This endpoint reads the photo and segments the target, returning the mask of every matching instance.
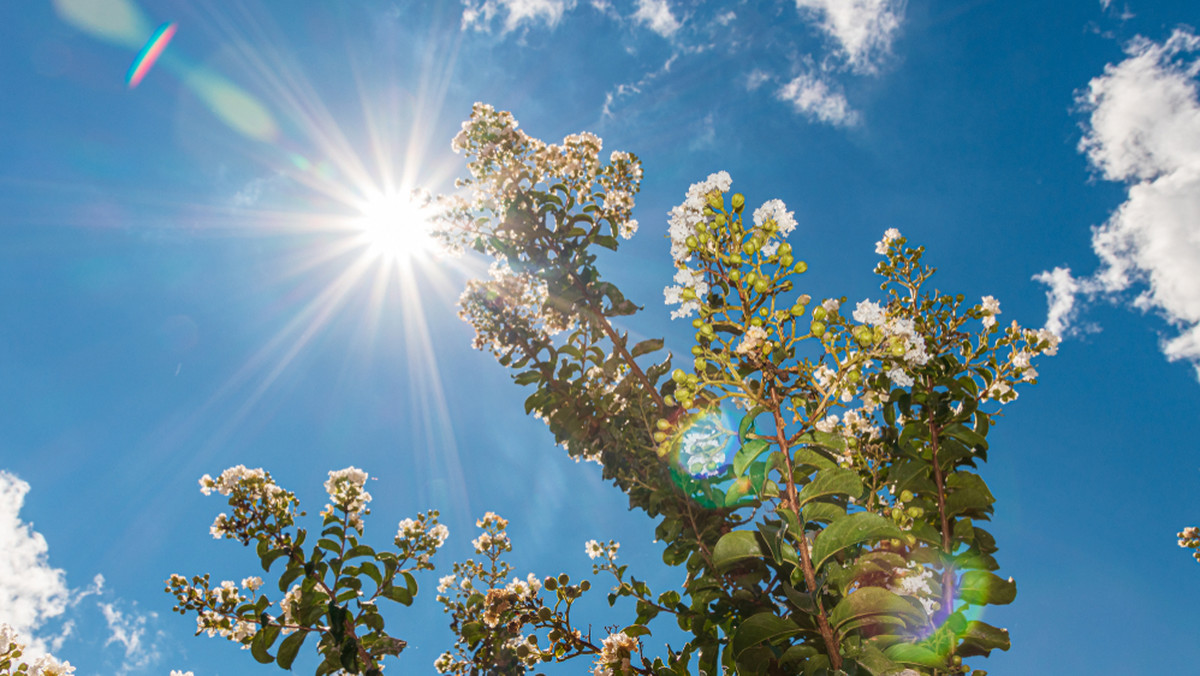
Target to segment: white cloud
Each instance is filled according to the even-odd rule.
[[[1164,341],[1162,348],[1169,360],[1191,360],[1200,377],[1200,109],[1197,78],[1200,73],[1200,60],[1183,57],[1200,49],[1200,38],[1187,30],[1177,30],[1162,44],[1138,36],[1126,46],[1126,60],[1106,66],[1102,75],[1093,79],[1078,100],[1089,116],[1079,148],[1104,179],[1129,183],[1126,202],[1119,206],[1106,223],[1093,229],[1092,246],[1100,260],[1100,267],[1091,277],[1075,279],[1059,268],[1038,278],[1051,286],[1049,326],[1056,324],[1069,331],[1076,294],[1103,295],[1119,299],[1131,286],[1142,288],[1130,304],[1144,311],[1156,310],[1181,332],[1178,336]]]
[[[765,83],[771,79],[771,76],[766,72],[760,69],[755,69],[746,77],[745,84],[748,91],[755,91]]]
[[[812,119],[836,126],[852,126],[858,123],[859,115],[849,105],[843,93],[823,80],[810,73],[802,73],[781,87],[775,94],[778,99],[791,103],[795,110]]]
[[[565,12],[573,8],[575,4],[575,0],[482,0],[466,0],[461,25],[463,29],[472,28],[479,31],[489,31],[494,17],[502,10],[505,15],[502,32],[507,33],[513,31],[524,23],[534,24],[540,21],[550,28],[554,28],[562,18]]]
[[[48,562],[48,546],[43,536],[19,518],[19,514],[30,485],[12,474],[0,469],[0,622],[7,623],[28,640],[31,654],[41,654],[56,649],[72,628],[68,625],[54,638],[39,637],[36,633],[49,620],[60,616],[68,606],[70,597],[63,570],[51,567]]]
[[[638,7],[632,18],[637,22],[645,25],[655,32],[664,37],[670,37],[680,28],[680,24],[672,13],[668,0],[638,0],[637,5]]]
[[[132,610],[127,613],[117,609],[115,603],[98,603],[107,625],[109,634],[104,646],[116,643],[124,647],[124,661],[120,670],[122,674],[134,670],[140,670],[158,661],[159,655],[156,644],[146,642],[147,620],[157,618],[156,613],[142,614]]]
[[[645,73],[641,79],[633,83],[623,83],[618,85],[615,90],[606,93],[605,101],[601,115],[605,118],[613,117],[613,110],[620,99],[641,93],[642,89],[664,74],[669,73],[673,63],[677,60],[677,55],[672,55],[656,70]]]
[[[879,59],[890,52],[891,45],[902,22],[904,9],[904,0],[796,0],[797,9],[819,16],[820,28],[837,42],[847,62],[856,72],[874,73]]]

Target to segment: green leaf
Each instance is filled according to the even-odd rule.
[[[820,568],[824,562],[842,550],[855,545],[883,539],[900,537],[902,533],[894,523],[877,514],[870,512],[859,512],[833,522],[816,536],[813,546],[812,559],[816,569]]]
[[[765,412],[765,409],[756,406],[743,417],[739,424],[738,437],[740,442],[745,443],[747,434],[755,432],[754,421],[757,416]]]
[[[382,590],[381,595],[389,599],[402,604],[409,607],[413,602],[413,595],[405,588],[394,585],[388,585]]]
[[[262,567],[264,571],[269,572],[270,568],[274,561],[289,554],[285,549],[275,549],[261,555],[260,554]]]
[[[474,647],[477,643],[485,637],[486,633],[481,622],[468,622],[461,627],[461,635],[470,647]]]
[[[850,470],[841,468],[830,468],[818,472],[813,481],[803,487],[797,498],[801,506],[818,498],[840,494],[855,497],[859,496],[863,490],[862,484],[856,473]]]
[[[646,354],[662,349],[664,343],[663,339],[648,339],[635,345],[631,351],[631,356],[635,358],[640,356]]]
[[[377,566],[371,562],[365,562],[359,566],[360,571],[364,573],[374,581],[377,587],[381,586],[383,578]]]
[[[528,370],[513,377],[516,384],[522,386],[538,382],[541,378],[542,375],[540,371],[536,370]]]
[[[956,424],[948,427],[944,430],[944,433],[960,441],[969,447],[973,448],[978,447],[983,450],[987,450],[988,446],[985,438],[978,433],[960,424]]]
[[[1012,579],[1005,580],[991,572],[983,570],[971,570],[964,573],[959,584],[958,595],[961,600],[972,605],[1002,605],[1011,603],[1016,598],[1016,585]]]
[[[768,450],[769,446],[768,442],[759,439],[755,439],[745,443],[736,453],[733,460],[733,470],[735,478],[742,476],[751,463],[755,461],[761,454]]]
[[[713,557],[714,565],[719,569],[727,568],[748,558],[760,558],[764,556],[755,533],[751,531],[732,531],[722,536],[713,549]]]
[[[955,516],[963,513],[969,516],[984,516],[991,512],[995,499],[984,482],[979,476],[969,472],[958,472],[951,475],[947,481],[948,493],[945,501],[947,516]]]
[[[308,631],[297,631],[284,638],[279,648],[277,656],[277,661],[280,668],[286,669],[290,669],[297,655],[299,650],[307,636]]]
[[[731,484],[726,493],[724,503],[724,507],[731,507],[738,506],[739,501],[753,493],[753,485],[749,477],[743,477],[736,480]],[[747,501],[746,504],[751,504],[755,501]]]
[[[927,647],[909,643],[897,643],[884,650],[884,654],[893,661],[907,665],[924,666],[939,669],[946,669],[946,659]]]
[[[261,630],[254,635],[250,645],[252,655],[259,663],[270,664],[276,659],[267,652],[267,645],[265,641],[265,632]]]
[[[618,247],[618,243],[616,238],[611,236],[597,236],[595,239],[595,243],[600,246],[616,251]]]
[[[821,470],[837,467],[836,463],[815,449],[808,447],[796,447],[792,449],[793,461],[794,466],[806,465]]]
[[[862,624],[886,622],[890,620],[902,622],[911,628],[925,624],[926,618],[921,614],[917,613],[912,605],[902,597],[881,587],[861,587],[841,600],[829,615],[830,622],[840,631],[844,631],[843,627],[852,623],[858,626]]]
[[[805,522],[818,522],[831,523],[846,516],[846,511],[843,506],[827,502],[813,502],[804,507],[802,512]]]
[[[867,644],[854,660],[872,676],[891,676],[897,672],[901,671],[901,667],[889,658],[876,646]]]
[[[650,629],[643,625],[635,624],[623,629],[621,632],[630,637],[636,637],[644,635],[650,635],[651,633]]]
[[[752,616],[741,623],[734,632],[731,643],[733,654],[735,659],[748,649],[764,642],[772,642],[791,637],[801,633],[801,629],[792,621],[777,616],[773,613],[763,612]]]
[[[967,625],[965,632],[961,634],[962,642],[958,650],[959,654],[964,657],[980,656],[987,657],[993,649],[1008,650],[1011,645],[1008,631],[979,621],[970,621]]]

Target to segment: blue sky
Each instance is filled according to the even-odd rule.
[[[537,421],[523,417],[523,393],[488,355],[470,350],[471,330],[456,317],[456,296],[485,263],[421,253],[398,268],[373,257],[358,226],[365,203],[390,190],[448,191],[464,169],[449,144],[475,100],[512,111],[527,132],[550,142],[583,129],[641,157],[647,174],[635,213],[642,229],[603,269],[645,310],[623,326],[637,336],[666,336],[676,353],[689,349],[690,326],[669,320],[661,290],[672,278],[665,216],[693,183],[724,169],[752,204],[782,198],[800,223],[789,241],[809,266],[809,294],[873,298],[873,243],[891,226],[927,248],[938,288],[1000,299],[1004,320],[1058,329],[1066,340],[996,427],[985,477],[997,498],[994,527],[1002,570],[1019,584],[1015,604],[988,611],[989,622],[1011,629],[1013,649],[977,664],[994,673],[1189,673],[1199,624],[1200,570],[1173,534],[1200,521],[1200,468],[1194,431],[1200,409],[1200,40],[1195,2],[799,0],[727,4],[656,0],[485,0],[481,2],[216,3],[56,0],[0,4],[0,317],[0,617],[89,674],[237,674],[273,671],[219,639],[193,638],[194,620],[173,615],[161,582],[172,572],[238,579],[258,569],[251,552],[210,539],[207,528],[224,503],[199,493],[196,478],[238,464],[266,468],[315,513],[327,471],[354,464],[374,476],[368,533],[386,543],[401,518],[439,507],[452,535],[440,563],[469,557],[474,520],[489,509],[510,518],[517,571],[584,574],[586,539],[619,539],[623,561],[661,592],[680,582],[660,561],[651,523],[600,479],[599,467],[569,461]],[[416,608],[390,615],[393,631],[410,642],[397,668],[424,674],[451,640],[427,574]],[[125,72],[154,28],[170,20],[179,30],[159,61],[135,90],[125,87]],[[591,624],[627,624],[633,614],[610,615],[597,594]]]

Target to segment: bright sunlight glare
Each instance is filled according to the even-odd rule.
[[[407,261],[430,250],[432,243],[429,232],[428,215],[420,204],[410,196],[397,193],[385,193],[368,200],[360,209],[362,215],[355,223],[361,230],[360,238],[371,257],[389,262]]]

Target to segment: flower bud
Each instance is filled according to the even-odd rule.
[[[903,490],[900,495],[900,502],[909,502],[913,500],[915,496],[911,491],[907,490]]]
[[[683,382],[686,378],[686,374],[681,368],[677,368],[672,371],[671,378],[676,382]]]
[[[745,199],[743,194],[739,193],[735,193],[731,199],[731,203],[733,208],[735,212],[740,212],[744,207]]]
[[[815,320],[811,323],[810,330],[813,335],[819,338],[825,334],[826,330],[826,326],[822,321]],[[814,317],[816,313],[814,310]]]
[[[694,249],[700,244],[696,236],[692,235],[687,237],[685,241],[686,245],[690,249]]]
[[[708,194],[707,199],[708,204],[714,211],[719,210],[724,208],[723,195],[718,191],[713,191]]]
[[[779,261],[780,266],[785,267],[783,268],[791,267],[794,261],[793,256],[786,254],[780,256]]]
[[[803,315],[806,310],[806,306],[802,304],[797,304],[792,307],[789,311],[791,315],[795,317],[799,317]]]
[[[754,287],[757,292],[761,294],[767,292],[771,285],[770,284],[767,279],[761,277],[755,282]]]
[[[815,308],[812,314],[814,320],[818,321],[822,321],[827,317],[827,312],[823,306],[819,306]]]
[[[666,430],[670,429],[671,425],[667,419],[659,419],[656,423],[656,427],[660,430],[666,431]]]

